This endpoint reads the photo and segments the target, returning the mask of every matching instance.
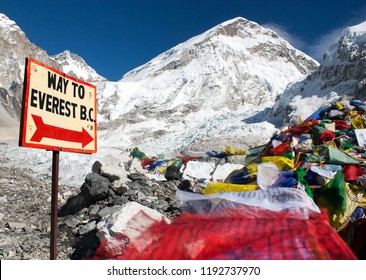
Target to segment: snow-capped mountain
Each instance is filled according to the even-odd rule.
[[[10,139],[18,135],[18,125],[21,108],[22,93],[24,77],[24,70],[26,57],[31,56],[36,59],[55,68],[60,69],[57,63],[53,60],[49,58],[46,52],[29,41],[23,31],[17,26],[15,22],[11,20],[3,14],[0,13],[0,113],[0,137],[3,139]]]
[[[207,149],[215,142],[222,146],[222,140],[227,141],[246,132],[250,125],[246,124],[242,120],[263,109],[272,106],[277,96],[281,94],[289,83],[303,79],[318,67],[318,62],[294,48],[276,33],[244,18],[235,18],[219,25],[193,38],[170,49],[143,65],[129,72],[117,83],[99,84],[100,129],[108,129],[103,135],[109,145],[128,144],[142,145],[146,147],[164,147],[170,143],[169,147],[183,148],[193,145],[198,139],[200,143],[207,142]],[[246,146],[251,140],[241,138],[241,145]],[[271,125],[265,124],[266,129]]]
[[[285,123],[295,123],[303,120],[309,116],[327,101],[331,101],[337,99],[341,96],[350,96],[357,99],[364,99],[366,96],[366,21],[357,25],[346,28],[328,49],[324,54],[324,60],[318,69],[312,73],[304,80],[290,85],[278,99],[274,107],[273,114],[282,117]]]
[[[324,100],[344,94],[364,97],[365,71],[365,24],[346,29],[325,56],[325,63],[320,65],[313,59],[293,47],[276,33],[246,19],[238,18],[225,22],[168,50],[145,64],[124,75],[119,82],[108,82],[87,65],[83,59],[67,51],[51,58],[46,52],[29,42],[18,26],[4,15],[0,15],[0,99],[0,141],[4,142],[11,134],[16,141],[18,136],[11,131],[18,130],[25,57],[30,56],[64,72],[97,85],[98,117],[98,153],[93,156],[69,153],[63,153],[60,164],[60,175],[61,183],[78,185],[89,171],[93,161],[102,159],[117,167],[120,162],[121,151],[136,145],[149,154],[157,154],[161,152],[176,152],[188,149],[203,151],[221,149],[228,145],[242,148],[264,144],[282,124],[282,118],[289,120],[299,115],[308,117]],[[10,165],[31,168],[36,173],[49,175],[50,159],[46,151],[34,149],[22,149],[12,145],[0,145],[0,156],[7,158]]]
[[[58,62],[62,66],[63,72],[71,76],[76,77],[81,80],[94,83],[103,81],[107,81],[107,79],[101,76],[92,68],[79,56],[70,52],[69,50],[65,50],[65,51],[59,54],[51,56],[51,58]]]
[[[3,14],[0,13],[0,50],[1,48],[0,57],[0,85],[2,88],[9,89],[14,83],[23,82],[24,76],[24,72],[25,58],[30,56],[57,69],[61,69],[55,61],[49,57],[45,51],[28,40],[24,32],[17,26],[15,22],[11,20]]]

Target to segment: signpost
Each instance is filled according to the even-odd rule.
[[[52,190],[51,213],[51,236],[50,259],[57,259],[57,226],[58,192],[59,154],[60,151],[91,154],[97,152],[96,91],[96,87],[93,85],[70,76],[31,58],[27,58],[26,63],[22,113],[19,142],[19,146],[44,149],[53,151],[52,168]]]

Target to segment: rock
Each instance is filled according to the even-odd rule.
[[[145,200],[147,198],[145,194],[140,191],[138,191],[137,196],[138,200]]]
[[[109,180],[106,178],[98,174],[94,173],[89,173],[86,177],[85,181],[81,188],[81,192],[88,198],[90,204],[97,201],[101,200],[107,197],[108,196],[109,184]]]
[[[97,217],[101,218],[105,216],[109,215],[115,212],[120,210],[121,206],[117,205],[117,206],[110,207],[106,207],[102,209],[97,213]]]
[[[116,195],[115,191],[111,188],[110,187],[108,191],[108,195],[109,197],[107,198],[111,198],[113,199],[117,196]]]
[[[119,210],[114,212],[107,216],[104,216],[101,220],[97,225],[97,236],[100,241],[114,237],[121,234],[129,238],[132,242],[142,231],[150,226],[154,223],[163,221],[169,224],[170,220],[168,218],[155,210],[141,205],[141,204],[134,202],[130,202],[130,203],[123,205]]]
[[[84,208],[89,206],[96,202],[104,199],[108,197],[109,189],[109,180],[106,178],[96,173],[91,173],[86,176],[85,183],[81,186],[81,192],[75,196],[71,197],[67,200],[66,204],[62,206],[58,213],[60,217],[76,214]]]
[[[83,235],[77,240],[73,246],[75,249],[72,253],[70,257],[70,259],[75,260],[79,260],[92,257],[95,253],[95,250],[99,247],[100,243],[100,242],[96,235],[96,229],[92,231],[87,233],[88,234]]]
[[[124,184],[126,183],[120,180],[116,181],[114,181],[111,186],[111,187],[117,194],[121,195],[126,192],[129,188],[126,184]]]
[[[182,176],[182,174],[180,172],[180,168],[176,166],[172,165],[170,166],[168,166],[166,171],[165,178],[168,180],[179,180]]]
[[[192,187],[192,186],[189,180],[184,180],[178,185],[178,189],[182,190],[183,191],[189,192],[193,192]]]
[[[95,222],[94,220],[86,224],[79,227],[79,234],[82,234],[80,235],[86,234],[90,232],[96,228],[96,220]]]
[[[102,165],[99,161],[97,161],[93,164],[92,169],[92,173],[96,173],[100,174]]]
[[[130,171],[131,166],[133,159],[129,160],[126,162],[122,162],[124,163],[120,164],[121,166],[123,164],[123,166],[126,171]]]
[[[16,252],[15,252],[11,250],[11,251],[8,252],[8,257],[11,258],[15,256],[16,254]]]
[[[20,230],[24,229],[26,226],[26,224],[25,223],[13,222],[8,222],[8,227],[11,228],[9,229],[13,231]]]
[[[95,216],[98,212],[100,210],[100,206],[96,205],[92,205],[90,208],[89,213],[90,216]]]
[[[22,259],[25,260],[31,260],[32,258],[32,256],[28,254],[23,254],[23,255]]]
[[[66,191],[61,195],[63,196],[60,196],[64,199],[66,199],[72,196],[73,194],[74,193],[70,190]]]
[[[134,190],[140,190],[143,185],[145,181],[141,180],[137,180],[135,181],[129,182],[128,185],[129,189]]]
[[[23,229],[24,231],[28,233],[32,233],[34,230],[32,226],[25,226]]]
[[[97,173],[106,178],[111,182],[113,182],[117,180],[120,180],[125,181],[127,178],[127,174],[126,169],[118,167],[120,166],[118,165],[109,165],[106,163],[97,161],[93,164],[92,171],[93,173]]]
[[[127,176],[130,180],[135,181],[142,180],[146,181],[147,179],[147,177],[139,173],[132,173]]]
[[[1,196],[0,199],[0,204],[4,204],[7,203],[7,199],[6,196]]]
[[[81,220],[75,217],[72,217],[70,218],[65,221],[65,223],[69,228],[74,228],[83,221],[81,221]]]
[[[60,209],[58,213],[59,218],[60,217],[64,217],[66,216],[75,214],[82,210],[85,206],[88,206],[90,202],[90,198],[88,197],[83,193],[80,193],[77,195],[69,198],[66,202]]]
[[[114,174],[102,171],[101,174],[102,176],[106,178],[111,182],[113,182],[120,179],[120,177]]]

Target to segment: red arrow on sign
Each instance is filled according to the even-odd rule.
[[[71,142],[81,143],[83,148],[87,145],[94,140],[87,131],[83,127],[81,132],[67,129],[54,126],[50,125],[44,123],[42,117],[31,114],[37,128],[35,132],[29,141],[40,142],[43,138],[47,138],[59,140]]]

